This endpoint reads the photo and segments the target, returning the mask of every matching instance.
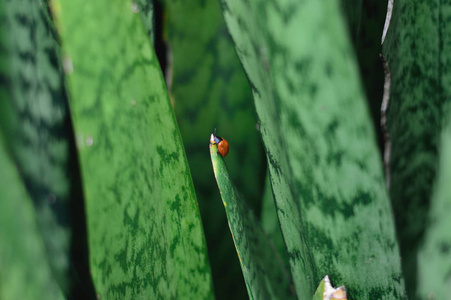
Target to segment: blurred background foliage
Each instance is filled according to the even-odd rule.
[[[68,6],[69,1],[0,0],[0,283],[0,299],[70,298],[75,299],[104,296],[128,298],[138,296],[170,298],[185,292],[217,299],[245,299],[249,297],[237,252],[229,228],[231,217],[227,218],[208,155],[208,138],[214,129],[230,143],[230,151],[226,163],[235,192],[252,211],[289,269],[290,254],[281,233],[274,196],[275,179],[268,176],[267,163],[268,145],[263,146],[252,90],[255,86],[246,75],[223,17],[228,1],[180,0],[95,1],[91,4]],[[392,205],[407,291],[410,298],[443,299],[443,286],[449,285],[451,240],[446,230],[446,216],[451,200],[446,195],[446,181],[449,176],[449,131],[442,130],[449,121],[450,73],[447,67],[451,57],[449,31],[451,4],[441,1],[410,1],[337,0],[340,17],[347,29],[347,35],[361,79],[349,85],[362,85],[386,176],[386,182]],[[387,5],[393,14],[381,47]],[[264,0],[259,8],[269,8],[278,1]],[[267,69],[273,61],[264,61],[256,68]],[[389,100],[387,110],[381,113],[382,99]],[[331,46],[330,57],[342,55]],[[148,268],[153,277],[142,279]],[[262,28],[258,28],[249,35],[254,38]],[[60,24],[53,22],[61,12]],[[310,290],[320,283],[312,282]],[[298,30],[312,30],[307,26]]]

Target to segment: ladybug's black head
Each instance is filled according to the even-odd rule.
[[[215,127],[214,132],[211,137],[210,139],[210,143],[213,143],[218,144],[224,139],[216,135],[216,129]]]

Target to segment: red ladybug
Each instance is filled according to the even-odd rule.
[[[216,135],[216,128],[214,132],[211,136],[210,140],[210,144],[213,144],[211,145],[217,144],[218,148],[218,152],[221,156],[226,157],[229,151],[229,145],[227,141],[221,137],[217,136]]]

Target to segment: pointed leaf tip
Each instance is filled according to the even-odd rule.
[[[313,297],[313,300],[347,300],[347,296],[345,286],[341,286],[337,288],[334,288],[331,283],[329,278],[327,274],[321,282],[318,288]]]

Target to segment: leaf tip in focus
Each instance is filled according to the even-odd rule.
[[[321,282],[318,288],[313,297],[314,300],[347,300],[347,298],[345,286],[341,286],[337,288],[333,288],[333,287],[328,276],[329,275],[326,275]],[[322,293],[322,298],[321,296]]]

